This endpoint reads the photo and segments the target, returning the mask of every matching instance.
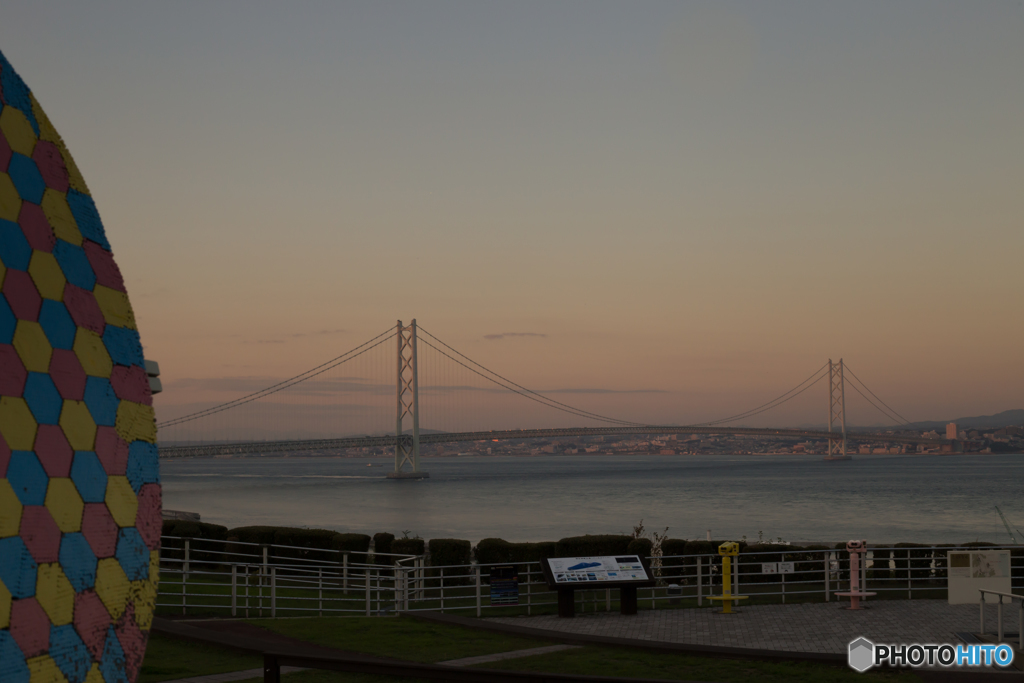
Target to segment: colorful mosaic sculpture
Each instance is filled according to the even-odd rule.
[[[152,619],[157,587],[161,516],[156,431],[152,401],[134,316],[93,199],[71,155],[29,89],[0,52],[0,414],[0,682],[47,681],[75,683],[130,682],[137,679]]]

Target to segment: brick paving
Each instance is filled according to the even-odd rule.
[[[850,641],[862,636],[876,643],[957,643],[956,632],[977,632],[979,627],[979,605],[950,605],[944,600],[886,600],[868,603],[869,609],[858,611],[842,610],[837,602],[788,605],[762,605],[741,607],[738,613],[727,616],[706,608],[647,610],[630,617],[606,612],[578,614],[573,619],[563,619],[553,615],[491,618],[487,621],[561,632],[651,641],[803,652],[845,654]],[[1004,606],[1004,632],[1016,632],[1018,627],[1018,610],[1015,604]],[[989,634],[996,630],[996,607],[991,605],[986,608],[986,626]]]

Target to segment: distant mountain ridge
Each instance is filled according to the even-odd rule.
[[[933,429],[943,431],[948,422],[956,423],[958,430],[970,428],[981,429],[994,429],[1012,425],[1024,425],[1024,409],[1015,409],[1001,412],[994,415],[987,415],[971,417],[965,417],[944,421],[926,421],[911,423],[904,428],[917,429]]]

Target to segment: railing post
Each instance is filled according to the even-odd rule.
[[[476,565],[475,575],[476,583],[475,590],[476,588],[476,616],[481,618],[482,612],[482,607],[481,586],[482,586],[480,565]]]
[[[348,566],[349,554],[347,551],[343,553],[342,567],[343,569],[343,582],[342,584],[343,592],[347,593],[348,589]]]
[[[444,570],[442,567],[440,570],[440,587],[440,610],[443,615],[444,609]]]
[[[184,540],[184,555],[182,577],[181,581],[182,601],[182,613],[184,616],[187,612],[187,590],[186,585],[189,571],[190,549],[190,539],[186,538]]]
[[[529,567],[529,565],[526,565],[526,586],[527,604],[527,608],[528,616],[532,615],[532,597],[531,588],[532,582],[530,578],[532,571]]]
[[[985,595],[984,591],[980,591],[980,628],[979,635],[984,635],[985,631]]]
[[[264,654],[264,683],[280,683],[280,667],[276,656],[268,654]]]
[[[365,601],[365,614],[368,618],[371,614],[371,586],[370,579],[371,571],[368,565],[364,570]]]
[[[698,606],[702,606],[702,557],[698,555],[696,559],[697,563],[697,598]]]
[[[1024,652],[1024,597],[1019,601],[1018,624],[1018,649]]]
[[[270,589],[271,611],[271,617],[276,617],[276,566],[270,568]]]
[[[405,568],[403,571],[403,608],[405,611],[409,611],[410,591],[410,570],[413,574],[412,585],[415,585],[415,567],[411,568]]]
[[[611,612],[611,589],[606,589],[606,612]]]
[[[237,565],[232,563],[231,568],[231,611],[232,617],[237,616]]]
[[[318,567],[318,616],[323,616],[323,569]]]
[[[1002,608],[1003,602],[1003,595],[999,593],[999,601],[997,605],[997,643],[1002,643],[1003,637],[1003,612]]]

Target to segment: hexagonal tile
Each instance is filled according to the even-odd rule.
[[[159,483],[159,471],[158,450],[156,445],[142,441],[136,441],[131,444],[129,451],[129,459],[127,469],[127,475],[134,491],[138,492],[144,484]]]
[[[37,565],[20,537],[13,536],[0,540],[0,579],[15,599],[21,599],[30,597],[34,594],[35,588]]]
[[[104,502],[108,482],[108,478],[95,453],[91,451],[76,451],[74,457],[71,469],[71,476],[84,502],[89,503]]]
[[[39,322],[52,348],[68,350],[72,349],[77,329],[75,324],[67,310],[65,304],[59,301],[44,299],[40,310]]]
[[[108,630],[103,654],[99,664],[102,673],[106,681],[116,681],[120,683],[129,683],[125,671],[126,666],[125,655],[112,626]]]
[[[3,132],[9,145],[14,152],[27,156],[31,156],[38,139],[37,135],[25,113],[19,109],[9,105],[0,112],[0,128]]]
[[[7,142],[6,137],[0,129],[0,172],[6,172],[10,159],[13,153],[8,142]]]
[[[20,227],[15,220],[0,219],[0,252],[4,266],[9,269],[15,269],[23,271],[27,271],[30,262],[32,250]]]
[[[51,376],[58,391],[64,399],[83,401],[86,382],[86,373],[74,351],[58,348],[54,348],[52,355],[49,370]]]
[[[85,683],[92,665],[92,658],[88,649],[72,625],[64,625],[51,627],[49,655],[69,683]]]
[[[49,617],[34,597],[16,600],[12,603],[11,626],[10,631],[16,642],[26,658],[33,657],[45,652],[48,648],[50,626]]]
[[[138,531],[133,527],[120,529],[117,545],[116,557],[129,581],[143,580],[148,578],[149,558],[149,550]]]
[[[25,505],[22,514],[21,527],[19,533],[34,560],[39,564],[57,561],[59,555],[61,532],[48,509],[42,505]]]
[[[80,592],[75,596],[74,627],[94,659],[100,657],[103,651],[107,631],[112,622],[110,616],[99,597],[94,590]]]
[[[132,601],[135,620],[141,629],[147,631],[151,628],[155,602],[157,594],[156,583],[150,580],[131,582],[130,592],[132,596]]]
[[[110,251],[91,241],[86,240],[82,245],[95,274],[97,283],[114,290],[124,292],[125,288],[122,275]]]
[[[47,187],[54,189],[65,194],[69,188],[68,173],[58,147],[51,142],[44,140],[39,140],[33,152],[33,158]]]
[[[67,280],[72,284],[87,291],[91,291],[95,285],[95,275],[84,251],[81,246],[77,246],[59,238],[52,252],[60,265]]]
[[[34,160],[30,157],[18,153],[14,153],[9,163],[8,172],[23,201],[40,204],[46,186],[45,182]]]
[[[0,173],[0,220],[16,221],[21,208],[22,202],[15,186],[9,175],[5,173]]]
[[[120,399],[127,400],[152,406],[152,397],[149,387],[148,378],[144,369],[139,366],[125,366],[119,365],[113,368],[110,379],[115,395]]]
[[[20,528],[21,517],[23,506],[10,484],[6,478],[0,478],[0,538],[15,536]]]
[[[34,441],[36,430],[36,424],[27,404],[23,398],[0,396],[0,432],[6,442],[12,449],[25,450],[31,449]]]
[[[115,634],[125,654],[125,669],[130,680],[134,680],[137,676],[142,664],[146,643],[146,634],[141,630],[136,622],[133,603],[129,602],[124,613],[115,625]]]
[[[36,288],[28,272],[8,268],[3,282],[3,294],[11,310],[19,321],[37,321],[42,302],[42,298]]]
[[[0,581],[0,629],[7,629],[10,624],[10,616],[12,597],[10,593],[4,584]],[[2,668],[0,668],[0,676],[2,676]]]
[[[88,377],[86,387],[84,399],[97,426],[115,426],[118,406],[120,402],[116,396],[109,380],[105,378],[93,377]]]
[[[8,630],[0,631],[0,680],[12,683],[30,683],[30,673],[23,654]]]
[[[84,329],[78,329],[73,348],[81,364],[87,375],[110,378],[113,365],[112,360],[101,337],[95,333]]]
[[[113,363],[128,366],[133,365],[144,366],[143,355],[141,345],[137,331],[113,326],[107,326],[102,336]]]
[[[43,210],[40,205],[27,202],[23,202],[19,213],[18,222],[27,241],[32,249],[49,253],[54,249],[56,238]]]
[[[5,297],[0,296],[0,344],[11,344],[17,321],[7,302]],[[5,276],[5,269],[0,263],[0,283]]]
[[[72,623],[75,592],[59,564],[55,563],[39,564],[37,576],[36,593],[35,597],[48,616],[52,624],[59,626]]]
[[[84,401],[65,400],[60,420],[60,425],[70,445],[77,451],[86,451],[91,449],[95,446],[96,427]]]
[[[160,545],[160,537],[162,529],[161,502],[161,490],[158,484],[147,484],[141,487],[138,496],[138,509],[136,517],[135,526],[146,545],[151,550],[157,550]]]
[[[108,475],[125,475],[129,458],[129,446],[118,434],[115,428],[105,427],[97,427],[95,451]]]
[[[38,292],[43,298],[58,301],[62,299],[66,280],[56,259],[53,254],[42,251],[33,251],[28,270]]]
[[[77,326],[102,335],[105,330],[106,322],[102,311],[92,292],[83,289],[68,282],[65,287],[63,295],[63,301],[71,317]]]
[[[110,249],[102,222],[92,197],[74,189],[70,189],[67,194],[67,201],[81,233],[85,239],[89,239],[106,249]]]
[[[93,293],[107,324],[136,330],[136,324],[133,312],[127,296],[124,292],[117,291],[97,284]]]
[[[18,397],[22,394],[28,373],[13,346],[8,344],[0,344],[0,395]]]
[[[126,606],[130,586],[127,578],[117,558],[106,558],[99,561],[95,585],[96,592],[113,620],[117,620],[123,612]]]
[[[84,504],[72,480],[65,477],[50,477],[45,504],[61,531],[67,533],[82,531],[84,510]]]
[[[140,440],[155,444],[157,431],[155,421],[155,415],[153,407],[122,400],[118,408],[117,421],[115,425],[119,435],[128,443]]]
[[[6,473],[11,455],[11,449],[7,444],[5,439],[0,434],[0,478],[6,478]]]
[[[73,245],[82,245],[82,237],[66,200],[66,195],[48,188],[44,193],[41,205],[48,222],[57,238]]]
[[[19,320],[16,327],[12,343],[27,370],[37,372],[47,372],[49,365],[52,349],[40,324],[36,322],[25,320]]]
[[[107,486],[105,498],[105,502],[115,522],[121,527],[129,527],[134,525],[137,512],[138,501],[136,494],[127,478],[123,476],[108,476],[107,481]]]
[[[58,424],[63,405],[63,401],[52,380],[48,373],[34,372],[29,372],[23,393],[23,397],[27,403],[37,423],[54,425]]]
[[[40,425],[37,432],[34,451],[48,476],[52,478],[69,476],[73,455],[72,449],[59,425]]]
[[[118,536],[118,527],[111,515],[105,503],[90,503],[85,505],[82,527],[82,532],[97,558],[114,557],[116,549]]]
[[[60,563],[68,579],[77,593],[93,587],[95,583],[97,560],[83,534],[79,533],[68,533],[63,536],[60,547],[59,556]]]
[[[8,467],[7,479],[19,500],[25,506],[39,506],[44,505],[48,478],[35,453],[31,451],[13,450]],[[21,526],[24,527],[24,519]]]

